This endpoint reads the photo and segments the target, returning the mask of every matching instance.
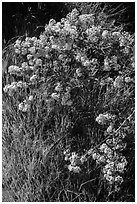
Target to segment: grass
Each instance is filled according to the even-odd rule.
[[[3,49],[3,107],[2,111],[3,127],[2,139],[3,157],[3,201],[20,202],[128,202],[134,202],[135,198],[134,192],[135,176],[134,162],[135,155],[134,148],[135,138],[134,123],[135,89],[134,66],[134,35],[123,32],[123,28],[113,21],[109,21],[109,15],[100,11],[100,4],[95,4],[92,9],[100,14],[95,16],[95,26],[101,25],[101,31],[97,31],[95,37],[99,36],[97,42],[92,35],[93,42],[85,36],[84,27],[78,25],[78,35],[73,42],[75,46],[70,50],[63,50],[59,51],[51,48],[48,53],[49,57],[46,57],[41,48],[37,51],[37,55],[33,54],[35,69],[29,71],[22,66],[23,61],[28,62],[27,57],[31,52],[17,54],[14,47],[15,43],[14,38],[12,42]],[[94,158],[94,149],[100,156],[106,153],[100,153],[100,146],[112,138],[118,141],[109,145],[113,153],[113,158],[116,166],[117,159],[126,158],[127,165],[119,175],[124,179],[117,192],[116,190],[117,183],[110,184],[105,178],[103,173],[106,163],[100,162]],[[108,36],[108,41],[103,40],[102,34],[104,30],[108,30],[112,33],[119,32],[124,42]],[[12,83],[20,81],[28,83],[28,87],[23,87],[5,91],[5,86]],[[9,66],[14,64],[22,68],[23,71],[19,74],[10,72]],[[19,109],[19,105],[25,98],[29,106],[29,110],[24,112]],[[78,174],[73,171],[69,171],[68,166],[73,161],[81,170]],[[67,161],[64,151],[70,150],[70,155],[75,152],[79,156],[74,161],[71,156]],[[75,58],[80,50],[87,57],[84,62]],[[111,119],[103,119],[102,123],[97,119],[101,114],[105,115],[106,113],[110,114]],[[50,94],[54,93],[59,81],[63,87],[58,87],[60,94],[55,98]],[[47,26],[47,32],[41,34],[42,38],[50,46],[45,36],[52,36]],[[108,60],[111,65],[110,70],[105,70],[104,60]],[[37,59],[42,59],[42,66],[35,63]],[[35,81],[29,80],[34,74],[38,77]],[[84,163],[80,163],[80,159],[83,155],[86,158]],[[108,128],[113,125],[113,132],[108,132]],[[113,56],[117,56],[118,62],[113,62]],[[90,66],[82,65],[89,60],[90,60]],[[62,38],[57,36],[58,42],[64,42]],[[30,103],[28,97],[33,94],[33,99]],[[28,40],[33,47],[35,40]],[[25,37],[20,37],[22,43],[25,41]],[[67,40],[66,34],[63,34],[65,39],[65,44]],[[64,56],[61,60],[60,53]],[[126,43],[121,47],[120,43]],[[21,49],[24,49],[24,45],[21,45]],[[125,47],[130,50],[126,52]],[[66,92],[66,88],[71,89]],[[90,149],[91,153],[87,154]],[[115,68],[119,65],[120,68]]]

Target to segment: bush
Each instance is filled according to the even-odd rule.
[[[114,21],[110,21],[105,13],[101,12],[97,14],[93,13],[80,15],[77,9],[73,9],[61,22],[57,22],[52,18],[45,27],[45,31],[38,37],[21,37],[14,43],[4,50],[3,54],[3,58],[8,56],[9,60],[5,66],[3,74],[3,155],[5,155],[3,165],[6,176],[3,176],[3,186],[10,191],[15,201],[22,202],[42,202],[55,201],[61,202],[76,201],[80,202],[89,201],[93,202],[100,201],[134,201],[134,126],[134,94],[135,87],[134,66],[134,36],[123,30],[122,26],[116,26]],[[133,174],[129,175],[132,170]]]

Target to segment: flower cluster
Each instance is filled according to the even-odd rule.
[[[71,171],[75,173],[80,173],[81,169],[79,166],[81,162],[80,159],[80,157],[74,152],[70,153],[69,149],[68,148],[65,152],[64,150],[65,160],[65,161],[69,161],[70,163],[68,166],[69,171]]]
[[[6,94],[7,92],[9,96],[13,96],[14,92],[15,94],[20,88],[22,91],[23,88],[27,88],[28,86],[26,82],[19,81],[17,82],[13,82],[10,84],[6,85],[3,89],[3,90]]]
[[[114,54],[111,58],[107,57],[104,59],[104,65],[103,70],[105,71],[109,71],[113,69],[117,71],[120,70],[120,65],[118,63],[118,57],[115,55]]]
[[[121,88],[123,85],[123,77],[122,76],[118,76],[115,80],[114,83],[114,87],[117,88]]]
[[[97,122],[102,125],[109,123],[107,122],[111,123],[109,122],[115,122],[114,121],[116,117],[117,116],[107,113],[103,113],[105,114],[98,114],[100,115],[96,118],[96,122]],[[112,123],[111,124],[112,127]]]
[[[30,106],[25,99],[23,102],[19,104],[19,110],[23,112],[27,112],[30,108]]]

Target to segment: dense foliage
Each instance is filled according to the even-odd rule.
[[[4,70],[3,75],[3,151],[5,156],[3,164],[5,175],[3,175],[3,186],[9,190],[15,201],[76,201],[80,202],[85,201],[134,201],[134,128],[135,80],[134,71],[135,67],[134,56],[134,36],[124,31],[122,26],[116,26],[114,21],[109,21],[104,12],[85,14],[80,15],[77,9],[73,9],[68,15],[59,22],[51,19],[45,27],[45,31],[38,37],[19,37],[15,43],[6,48],[3,52],[3,60],[10,53],[9,61],[3,61]],[[7,64],[9,64],[6,71]]]

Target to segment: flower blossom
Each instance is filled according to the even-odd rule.
[[[96,122],[97,122],[102,125],[107,124],[105,123],[110,122],[114,120],[115,119],[115,115],[111,115],[111,114],[106,113],[104,114],[98,114],[100,115],[96,118]]]
[[[56,88],[55,86],[55,91],[60,92],[62,91],[62,86],[58,81]]]
[[[30,79],[31,82],[36,82],[37,78],[37,75],[34,74]]]
[[[20,73],[21,69],[20,67],[19,69],[19,67],[15,65],[12,65],[8,67],[8,71],[11,75],[12,74]]]
[[[80,173],[81,169],[79,166],[72,166],[71,164],[69,165],[68,166],[69,171],[71,171],[75,173]]]
[[[24,101],[23,102],[19,104],[19,110],[23,111],[21,112],[26,112],[30,109],[30,105],[26,103],[26,100]]]
[[[52,93],[51,96],[52,98],[58,101],[60,98],[60,94],[54,93]]]
[[[121,76],[117,76],[117,77],[114,82],[114,87],[117,88],[121,88],[123,85],[123,77]]]
[[[107,39],[109,36],[109,31],[108,30],[104,30],[102,33],[102,37],[103,39]]]
[[[132,82],[133,80],[129,77],[125,77],[125,82],[128,83]]]
[[[82,72],[81,68],[77,68],[76,71],[77,76],[80,77],[82,76]]]

